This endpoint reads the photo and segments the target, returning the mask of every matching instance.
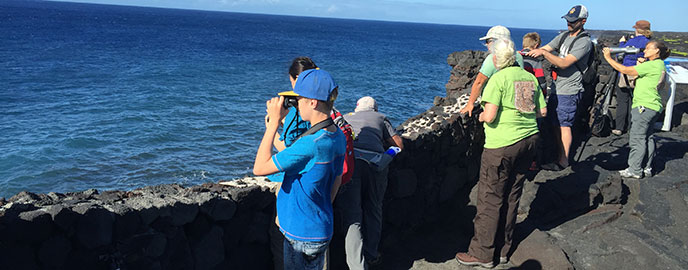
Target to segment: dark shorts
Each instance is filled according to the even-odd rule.
[[[548,113],[551,117],[552,123],[561,127],[570,127],[574,125],[577,108],[582,95],[582,91],[580,93],[572,95],[551,95],[549,99],[548,112],[556,112],[556,114],[552,113]]]

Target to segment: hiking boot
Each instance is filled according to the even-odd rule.
[[[480,266],[486,268],[493,268],[495,264],[491,261],[485,262],[479,260],[478,258],[474,257],[466,252],[467,253],[456,253],[455,258],[460,264],[468,266]]]
[[[632,173],[628,168],[620,171],[619,172],[619,173],[622,177],[629,178],[641,179],[642,177],[642,175]]]
[[[624,133],[620,130],[615,129],[610,132],[613,134],[619,136],[623,134]]]
[[[650,167],[646,167],[648,168],[643,169],[643,173],[645,177],[650,177],[654,176],[652,174],[652,168]]]

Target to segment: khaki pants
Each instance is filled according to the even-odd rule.
[[[631,116],[631,127],[629,131],[629,141],[630,151],[628,161],[628,170],[634,174],[641,175],[644,168],[652,168],[652,164],[656,148],[654,136],[654,128],[653,126],[659,116],[659,112],[646,108],[637,107],[632,109]]]
[[[504,232],[503,245],[500,256],[505,258],[511,248],[513,231],[516,219],[518,206],[526,173],[534,159],[535,147],[539,135],[535,134],[506,147],[494,149],[484,149],[482,153],[480,175],[478,186],[478,193],[477,212],[474,222],[475,233],[472,239],[468,250],[469,254],[485,262],[492,261],[494,257],[498,230]],[[501,210],[504,206],[505,211]]]

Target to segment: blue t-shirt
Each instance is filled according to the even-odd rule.
[[[284,120],[283,129],[280,135],[279,140],[284,141],[286,147],[291,146],[298,137],[305,132],[310,128],[310,123],[302,119],[298,113],[297,109],[294,107],[290,107],[289,113],[285,116]],[[284,172],[279,172],[267,176],[268,179],[273,182],[282,182],[284,178]]]
[[[346,149],[346,137],[338,128],[335,132],[320,130],[313,134],[302,137],[296,141],[290,146],[272,157],[272,161],[281,172],[286,173],[277,197],[277,214],[281,231],[288,238],[301,241],[325,241],[331,239],[333,228],[333,213],[331,199],[331,191],[336,176],[342,175],[344,158]]]
[[[310,128],[310,123],[302,119],[298,113],[297,109],[293,107],[290,107],[289,113],[285,116],[284,121],[282,134],[281,134],[279,139],[285,142],[285,146],[290,147],[296,139]]]

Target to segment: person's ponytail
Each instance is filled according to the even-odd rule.
[[[313,62],[311,58],[307,57],[303,56],[305,57],[298,57],[294,59],[293,60],[291,65],[289,69],[289,74],[292,78],[296,79],[300,73],[306,70],[313,69],[317,68],[317,65]]]

